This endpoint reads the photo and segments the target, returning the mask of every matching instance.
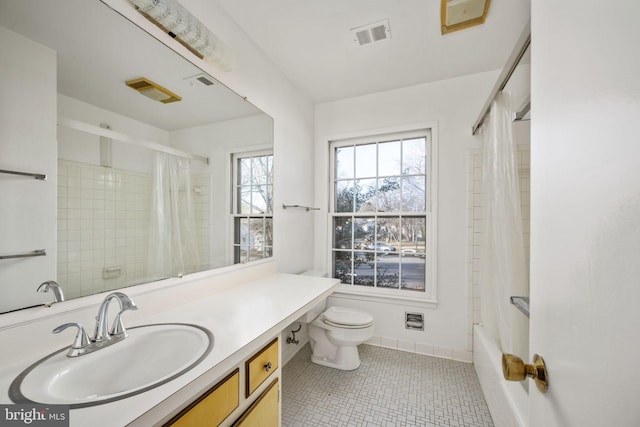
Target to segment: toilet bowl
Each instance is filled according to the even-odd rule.
[[[312,351],[311,362],[321,365],[342,370],[353,370],[358,368],[361,363],[357,347],[360,344],[370,339],[373,335],[373,318],[370,314],[356,309],[332,306],[327,309],[314,319],[308,326],[309,335]]]

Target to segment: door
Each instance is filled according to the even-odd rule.
[[[530,352],[543,355],[548,369],[549,389],[544,395],[530,384],[530,427],[571,426],[640,426],[640,372],[637,368],[640,357],[640,55],[637,47],[640,40],[640,2],[633,0],[602,3],[569,0],[561,2],[532,2],[532,14],[531,279]]]

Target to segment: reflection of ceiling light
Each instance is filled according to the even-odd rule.
[[[164,30],[172,37],[176,39],[198,57],[213,63],[225,71],[233,69],[235,61],[235,56],[228,46],[227,46],[205,26],[175,0],[129,0],[143,16]]]
[[[489,8],[490,0],[441,0],[441,30],[443,35],[452,32],[483,24],[485,21]]]
[[[140,78],[128,81],[127,80],[126,85],[136,90],[141,94],[151,99],[164,103],[170,103],[180,101],[182,98],[163,87],[145,78]]]

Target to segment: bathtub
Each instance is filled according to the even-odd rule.
[[[497,344],[483,326],[474,324],[473,357],[473,363],[492,417],[495,427],[528,427],[529,402],[527,388],[528,384],[524,382],[513,382],[505,381],[502,374],[501,358],[502,354]]]

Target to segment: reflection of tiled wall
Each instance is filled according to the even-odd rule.
[[[126,284],[139,283],[146,275],[147,263],[149,216],[152,175],[97,166],[59,159],[58,170],[58,279],[68,297],[75,297],[122,287]],[[104,279],[103,268],[121,267],[120,277]]]
[[[198,244],[199,262],[198,271],[210,268],[210,241],[211,219],[211,176],[209,174],[193,175],[191,181],[193,194],[191,199],[194,206],[194,215],[196,231],[198,238]],[[227,237],[222,235],[221,241]]]
[[[149,174],[103,167],[65,160],[58,160],[58,270],[57,279],[68,298],[76,297],[110,290],[147,281],[148,238],[153,177]],[[192,176],[194,213],[200,263],[198,270],[208,269],[210,260],[209,238],[210,232],[210,175],[203,174]],[[105,278],[103,268],[120,268],[120,276],[111,278]]]
[[[469,333],[472,337],[472,324],[480,322],[480,255],[482,242],[483,220],[483,209],[484,197],[482,185],[483,153],[482,149],[470,151],[468,165],[468,228],[467,275],[468,283],[471,288],[469,302],[469,312],[472,317],[469,321],[470,328]],[[526,261],[528,271],[529,265],[530,241],[530,145],[517,145],[518,171],[519,175],[522,219]]]

